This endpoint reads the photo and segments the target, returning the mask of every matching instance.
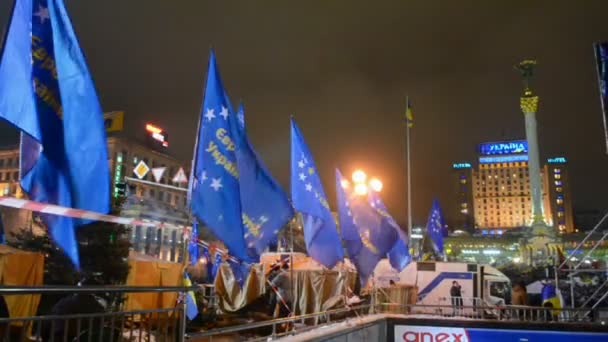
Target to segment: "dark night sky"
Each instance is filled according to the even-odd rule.
[[[171,153],[186,161],[191,156],[210,46],[216,50],[225,84],[233,100],[245,100],[248,129],[255,146],[279,181],[288,189],[289,179],[289,115],[294,115],[306,137],[322,175],[329,198],[334,199],[334,167],[339,167],[348,175],[358,166],[381,178],[386,186],[383,196],[394,216],[405,221],[405,190],[404,127],[401,121],[406,93],[412,100],[416,122],[413,132],[413,204],[415,224],[424,224],[433,197],[438,197],[448,213],[453,214],[451,168],[453,161],[473,161],[478,142],[525,137],[523,116],[519,109],[520,80],[512,65],[529,56],[539,60],[535,85],[542,100],[538,116],[541,157],[561,155],[569,158],[575,206],[582,209],[608,209],[608,158],[605,151],[592,45],[593,41],[608,40],[608,1],[299,1],[273,1],[128,0],[80,1],[66,0],[77,32],[87,57],[105,110],[126,110],[128,129],[139,132],[148,121],[166,128],[171,138]],[[4,125],[0,126],[1,143],[14,143],[16,134]],[[11,1],[0,2],[0,27],[6,26]]]

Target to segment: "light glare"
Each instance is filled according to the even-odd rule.
[[[355,170],[357,171],[353,172],[352,178],[355,183],[362,183],[366,181],[367,177],[367,175],[361,170]]]
[[[383,184],[380,180],[376,178],[372,178],[370,181],[370,186],[375,192],[379,192],[382,190],[383,186]]]
[[[341,184],[342,188],[346,189],[348,188],[350,184],[349,181],[348,181],[344,179],[341,182]]]
[[[362,183],[359,183],[355,185],[355,193],[358,195],[362,196],[367,194],[368,192],[368,188],[366,184]]]

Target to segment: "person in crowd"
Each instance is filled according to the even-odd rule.
[[[291,305],[293,301],[291,272],[289,270],[289,266],[287,263],[283,263],[277,275],[272,279],[271,284],[275,292],[275,316],[282,317],[286,317],[290,314],[291,310]]]
[[[527,291],[525,285],[522,283],[518,283],[513,287],[512,300],[513,305],[528,305],[528,300]]]
[[[461,293],[462,293],[460,284],[456,281],[453,281],[452,286],[450,290],[450,294],[452,301],[453,311],[453,315],[455,315],[462,309],[463,303],[462,297]]]

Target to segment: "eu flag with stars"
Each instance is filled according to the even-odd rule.
[[[350,199],[350,207],[354,221],[359,230],[359,234],[365,246],[378,255],[385,257],[389,251],[393,248],[399,237],[398,233],[390,223],[388,219],[376,208],[374,203],[370,203],[368,196],[352,196]]]
[[[249,248],[254,248],[257,255],[261,255],[270,244],[276,241],[280,230],[287,225],[294,215],[293,209],[287,195],[272,176],[265,166],[250,142],[244,127],[239,124],[236,133],[236,157],[239,173],[241,208],[246,241]],[[244,108],[242,104],[239,111],[244,115]]]
[[[351,261],[358,270],[361,285],[365,286],[370,276],[373,272],[378,262],[385,256],[374,253],[371,249],[364,244],[360,235],[360,231],[355,223],[350,206],[350,200],[355,196],[352,190],[352,185],[346,180],[343,177],[339,170],[336,170],[336,188],[338,209],[338,213],[342,238]]]
[[[434,200],[432,208],[428,219],[427,226],[427,235],[433,243],[434,251],[443,257],[444,255],[444,238],[446,235],[446,231],[447,231],[442,211],[439,204],[438,200]]]
[[[224,243],[229,250],[230,254],[243,261],[253,261],[256,257],[248,251],[241,214],[242,214],[239,180],[239,169],[237,165],[235,118],[229,109],[231,107],[226,95],[217,66],[215,55],[212,50],[210,57],[206,86],[198,134],[198,142],[195,150],[191,196],[191,207],[194,215],[205,223],[208,228]]]
[[[344,256],[335,221],[330,209],[318,172],[311,154],[299,129],[292,117],[291,122],[291,191],[294,208],[302,214],[304,225],[304,235],[308,254],[319,263],[329,268],[333,268]]]
[[[21,185],[31,200],[107,214],[110,208],[110,181],[106,138],[102,112],[88,68],[63,2],[59,0],[16,0],[0,65],[0,116],[22,131],[21,162]],[[77,222],[68,217],[40,214],[55,242],[62,248],[75,265],[79,267],[78,247],[74,230],[76,225],[87,223],[83,221]]]
[[[411,258],[407,241],[408,241],[407,236],[389,213],[387,208],[380,197],[378,192],[370,191],[368,196],[370,204],[384,219],[383,222],[386,229],[392,229],[396,232],[398,236],[396,241],[392,248],[388,251],[388,256],[391,266],[395,269],[400,272],[411,262]]]

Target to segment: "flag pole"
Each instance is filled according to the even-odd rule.
[[[407,165],[407,220],[408,218],[407,227],[408,239],[411,243],[412,228],[411,197],[411,169],[410,146],[410,123],[407,117],[407,111],[410,110],[409,105],[409,98],[410,97],[406,96],[406,143]]]

